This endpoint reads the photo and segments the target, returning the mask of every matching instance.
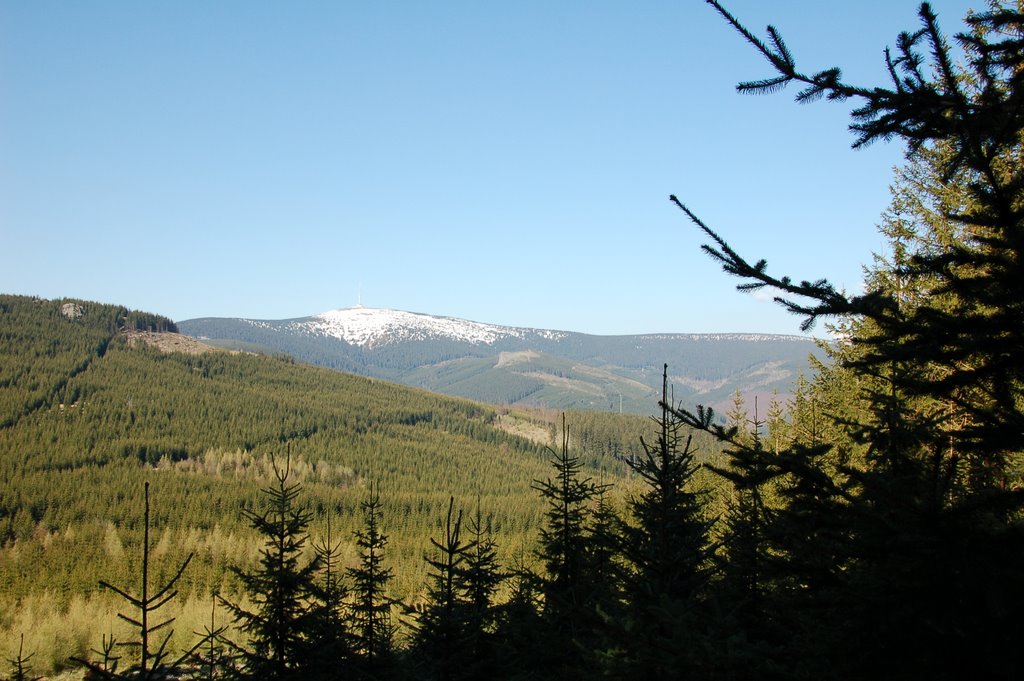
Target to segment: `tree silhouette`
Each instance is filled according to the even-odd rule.
[[[619,664],[631,678],[667,679],[698,671],[702,662],[702,620],[700,608],[710,567],[709,533],[712,523],[704,517],[702,493],[694,488],[694,475],[697,469],[692,448],[692,437],[684,433],[682,420],[673,413],[668,391],[667,364],[664,368],[660,416],[654,419],[659,429],[655,443],[642,442],[644,453],[629,465],[645,485],[643,493],[630,502],[632,522],[622,526],[622,550],[630,570],[624,586],[626,605],[621,623],[623,652]]]
[[[127,678],[144,680],[156,678],[176,672],[193,652],[194,648],[169,664],[163,664],[169,654],[167,647],[173,632],[169,629],[155,650],[151,649],[151,636],[172,624],[175,618],[170,618],[154,624],[150,617],[160,608],[172,600],[179,593],[174,588],[195,554],[189,554],[172,577],[152,594],[149,583],[150,557],[149,537],[150,522],[149,483],[145,482],[144,487],[143,547],[140,568],[140,593],[136,596],[103,580],[98,583],[103,588],[113,591],[127,601],[138,613],[131,616],[118,612],[119,618],[130,624],[138,630],[138,640],[118,644],[138,649],[138,664],[120,675],[116,672],[116,659],[110,655],[114,641],[111,635],[109,647],[104,640],[104,663],[97,663],[77,658],[71,658],[102,678]],[[107,664],[111,660],[115,660],[113,665]]]
[[[43,677],[33,677],[31,667],[28,663],[35,653],[24,655],[24,634],[21,634],[18,652],[16,656],[8,659],[11,669],[9,677],[10,681],[39,681]]]
[[[250,608],[221,599],[249,639],[245,645],[235,645],[245,675],[253,678],[278,679],[302,678],[305,674],[304,647],[307,639],[310,614],[309,598],[313,588],[313,577],[320,565],[316,557],[303,565],[303,551],[310,514],[297,506],[301,485],[289,483],[290,451],[283,468],[272,461],[276,484],[262,490],[269,502],[268,509],[261,513],[246,509],[245,514],[265,542],[260,554],[259,568],[249,572],[232,568],[254,605]]]
[[[469,590],[465,568],[469,554],[475,547],[462,536],[462,510],[455,514],[454,497],[450,497],[444,532],[440,540],[431,538],[434,554],[425,558],[431,567],[430,583],[427,593],[427,601],[418,618],[412,650],[421,664],[425,664],[429,677],[447,681],[458,678],[466,678],[471,652],[470,626],[473,604],[468,600]]]
[[[710,409],[673,409],[684,422],[728,440],[736,479],[781,478],[782,507],[767,530],[776,564],[771,573],[773,610],[784,615],[790,641],[785,656],[792,672],[825,678],[918,678],[1010,677],[1021,662],[1013,615],[1024,603],[1024,539],[1019,519],[1024,500],[1018,476],[1024,420],[1024,172],[1021,141],[1024,130],[1024,14],[1013,3],[992,3],[990,10],[967,17],[969,30],[955,37],[965,56],[957,61],[928,3],[920,7],[921,29],[899,35],[896,51],[885,53],[891,87],[860,87],[845,82],[838,67],[810,73],[801,70],[774,26],[760,39],[714,0],[708,2],[769,62],[776,75],[739,85],[740,92],[770,93],[794,82],[803,86],[796,100],[854,100],[855,148],[877,140],[901,139],[913,158],[935,153],[933,171],[938,183],[962,189],[964,201],[938,215],[958,237],[899,254],[885,277],[873,277],[864,295],[846,296],[824,279],[799,281],[769,273],[766,261],[749,262],[675,196],[669,197],[711,241],[702,247],[730,273],[743,279],[739,290],[776,289],[778,303],[802,317],[805,331],[824,318],[855,326],[843,340],[853,349],[836,355],[848,389],[865,397],[858,414],[845,408],[817,414],[830,437],[796,440],[777,455],[741,441],[716,423]]]
[[[594,643],[594,636],[599,618],[595,606],[595,597],[602,586],[595,582],[590,559],[594,539],[588,532],[591,508],[605,487],[583,475],[581,458],[570,450],[568,429],[563,414],[562,441],[559,451],[549,450],[552,456],[551,465],[555,472],[554,477],[532,483],[548,506],[540,532],[538,554],[546,569],[542,584],[544,622],[550,627],[549,653],[554,656],[553,667],[558,675],[586,674],[584,660]]]
[[[381,527],[383,515],[379,491],[372,484],[369,495],[360,505],[364,521],[363,527],[355,532],[356,544],[360,551],[359,564],[355,567],[348,568],[346,572],[351,584],[352,603],[349,607],[355,652],[361,663],[363,674],[371,678],[386,675],[392,662],[393,644],[395,630],[391,620],[391,611],[395,601],[387,593],[393,575],[391,568],[384,566],[384,551],[389,541]]]

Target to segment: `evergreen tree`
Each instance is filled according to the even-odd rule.
[[[342,671],[351,665],[352,647],[345,609],[348,592],[339,572],[339,556],[341,543],[333,540],[330,514],[326,521],[326,532],[321,541],[311,543],[320,568],[319,579],[314,581],[310,602],[309,634],[305,651],[307,679],[327,679],[340,677]]]
[[[244,513],[256,531],[266,539],[260,554],[259,567],[251,572],[233,569],[253,604],[250,609],[226,600],[223,601],[248,639],[246,644],[237,647],[244,674],[251,678],[282,680],[304,678],[307,672],[305,655],[310,619],[310,597],[314,589],[314,576],[320,567],[317,558],[303,564],[303,550],[307,537],[306,531],[311,515],[297,504],[301,485],[288,483],[291,461],[290,452],[283,468],[272,461],[276,484],[262,490],[269,502],[267,509],[261,513],[247,509]]]
[[[235,656],[230,652],[230,647],[224,644],[226,627],[217,625],[216,618],[217,600],[214,596],[211,606],[210,623],[206,625],[203,632],[193,632],[200,637],[200,642],[194,649],[190,659],[190,665],[194,670],[192,677],[197,681],[213,681],[238,677],[239,671],[235,663]]]
[[[496,644],[495,678],[514,680],[535,679],[549,674],[552,667],[551,632],[549,624],[542,615],[541,595],[544,581],[543,577],[524,563],[523,556],[519,555],[508,572],[509,595],[506,601],[497,608],[494,640]]]
[[[474,675],[479,678],[485,677],[494,672],[489,667],[493,660],[494,629],[497,622],[497,613],[494,602],[497,591],[506,578],[498,559],[497,544],[492,535],[490,520],[484,522],[478,497],[476,510],[469,523],[469,544],[471,548],[467,551],[464,569],[466,596],[470,605],[469,622],[469,643]]]
[[[425,666],[428,677],[444,681],[467,678],[471,639],[469,630],[473,604],[468,599],[468,586],[465,569],[468,555],[476,547],[462,538],[462,514],[461,509],[453,521],[454,497],[450,497],[443,537],[439,540],[434,538],[430,540],[435,550],[434,556],[425,558],[432,569],[426,603],[418,618],[412,652],[419,662]]]
[[[13,658],[9,658],[8,661],[11,665],[9,679],[11,681],[38,681],[43,677],[36,677],[32,676],[32,670],[29,664],[29,660],[33,657],[34,653],[28,655],[24,655],[24,634],[21,633],[18,654]]]
[[[172,662],[164,663],[170,653],[166,648],[174,631],[168,630],[155,649],[151,647],[153,633],[166,629],[175,619],[170,618],[154,624],[150,618],[156,611],[171,601],[178,593],[175,587],[194,555],[190,553],[172,577],[152,594],[150,584],[150,519],[149,482],[144,485],[143,540],[140,567],[140,590],[138,597],[103,580],[99,582],[100,587],[113,591],[127,601],[137,613],[130,616],[119,612],[117,616],[138,630],[138,640],[119,644],[138,649],[138,664],[123,674],[116,674],[116,660],[110,653],[114,642],[111,635],[109,647],[104,640],[103,662],[97,663],[77,658],[71,658],[86,667],[89,671],[103,678],[148,680],[176,673],[193,652],[194,648]]]
[[[383,514],[379,492],[372,485],[369,497],[360,504],[363,517],[363,528],[355,532],[356,544],[360,551],[359,565],[346,570],[351,583],[352,602],[349,609],[352,629],[354,651],[358,659],[363,675],[368,678],[378,678],[387,675],[392,664],[394,631],[391,619],[391,611],[395,601],[388,594],[388,588],[393,576],[391,569],[384,566],[384,553],[388,540],[381,527]]]
[[[1024,603],[1024,539],[1020,519],[1024,496],[1016,476],[1024,430],[1024,228],[1024,164],[1020,163],[1024,130],[1024,14],[1016,3],[993,3],[988,11],[968,16],[969,31],[956,36],[965,56],[958,65],[929,5],[921,4],[921,29],[900,35],[895,55],[886,52],[892,87],[865,88],[846,84],[838,68],[809,74],[800,70],[777,30],[769,26],[767,41],[758,38],[714,0],[708,0],[777,71],[773,77],[739,85],[743,92],[770,92],[794,82],[805,86],[796,99],[853,99],[861,104],[853,113],[857,146],[895,137],[907,142],[912,159],[930,158],[930,178],[957,199],[935,210],[926,243],[895,224],[892,261],[869,279],[866,294],[848,297],[824,280],[799,282],[770,274],[764,261],[749,263],[676,198],[671,198],[713,242],[704,247],[728,272],[746,279],[740,289],[775,288],[781,305],[804,317],[804,330],[820,319],[839,319],[846,345],[836,354],[837,370],[824,373],[810,393],[832,400],[823,411],[810,410],[812,433],[771,458],[757,446],[744,445],[712,422],[710,410],[676,411],[688,423],[732,441],[732,467],[749,480],[782,475],[783,504],[767,532],[776,562],[770,573],[774,611],[784,614],[790,640],[785,656],[790,673],[825,678],[1010,678],[1022,661],[1013,615]],[[927,191],[916,187],[913,200],[925,202]]]
[[[587,652],[593,649],[599,618],[595,605],[595,597],[602,586],[596,583],[590,560],[593,544],[588,529],[592,504],[596,501],[603,489],[590,478],[583,476],[581,458],[570,451],[568,430],[563,417],[562,443],[559,452],[550,449],[555,476],[532,484],[547,504],[545,524],[541,527],[538,554],[546,569],[542,584],[544,622],[550,629],[548,643],[551,659],[549,672],[564,678],[587,675],[586,662]]]
[[[620,671],[630,678],[675,679],[686,673],[696,673],[706,661],[701,650],[705,646],[702,611],[709,566],[709,532],[712,523],[704,517],[702,493],[694,488],[694,475],[697,469],[689,436],[684,436],[683,423],[671,410],[666,364],[664,369],[661,414],[655,421],[659,429],[655,443],[642,442],[645,453],[630,466],[645,485],[644,493],[630,502],[632,521],[621,528],[623,553],[631,570],[625,585],[626,610],[622,622]]]

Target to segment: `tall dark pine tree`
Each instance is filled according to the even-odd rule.
[[[920,30],[900,35],[895,53],[886,53],[890,87],[861,87],[846,83],[837,67],[813,73],[802,71],[775,28],[762,41],[714,0],[708,1],[775,69],[771,77],[739,85],[742,92],[770,92],[797,82],[799,102],[822,98],[857,101],[852,128],[857,146],[897,137],[907,143],[911,159],[931,155],[938,183],[961,190],[963,199],[936,212],[954,238],[932,240],[923,248],[895,252],[888,276],[872,277],[866,294],[850,297],[823,280],[799,282],[769,273],[765,261],[748,262],[675,197],[671,198],[712,241],[704,247],[728,272],[744,279],[740,289],[775,288],[780,304],[804,317],[804,330],[820,319],[836,319],[853,331],[845,339],[851,349],[837,354],[840,375],[864,401],[853,414],[848,408],[820,415],[833,433],[825,442],[798,442],[769,461],[757,448],[738,446],[731,451],[737,469],[774,471],[785,477],[783,507],[772,524],[773,551],[781,560],[772,582],[778,605],[793,613],[790,659],[799,672],[825,678],[1012,678],[1023,662],[1015,615],[1024,603],[1024,529],[1020,524],[1024,497],[1019,476],[1024,428],[1024,101],[1024,18],[1019,3],[999,2],[967,19],[969,30],[956,36],[963,57],[955,57],[928,3],[920,5]],[[676,411],[688,424],[723,435],[706,411]],[[837,452],[836,432],[843,430],[852,444]]]
[[[249,572],[237,568],[233,570],[252,602],[249,608],[224,600],[225,604],[249,639],[245,646],[238,646],[238,652],[245,675],[251,678],[279,680],[305,678],[305,652],[310,616],[309,600],[314,588],[314,576],[320,567],[317,558],[305,562],[303,556],[310,513],[300,508],[297,502],[301,489],[299,484],[289,484],[290,455],[282,468],[272,461],[276,484],[262,490],[269,503],[267,509],[261,513],[249,510],[245,512],[253,527],[264,539],[258,568]]]
[[[629,678],[672,679],[695,673],[705,664],[701,609],[710,564],[709,531],[712,523],[704,517],[702,493],[694,488],[694,475],[697,469],[691,445],[692,438],[685,434],[682,422],[671,410],[666,364],[663,374],[663,390],[656,443],[643,442],[643,455],[628,464],[645,485],[644,493],[630,502],[632,521],[622,527],[622,550],[630,570],[624,588],[626,605],[622,623],[620,659],[614,664]]]
[[[388,589],[393,576],[391,568],[384,566],[384,552],[389,539],[382,531],[382,506],[378,490],[371,486],[369,497],[360,504],[364,520],[363,528],[355,532],[356,544],[360,551],[359,566],[346,569],[351,585],[351,602],[349,610],[354,650],[361,673],[368,678],[379,678],[387,675],[392,665],[394,632],[391,616],[394,599],[389,596]]]
[[[469,553],[475,547],[462,537],[462,513],[460,509],[455,517],[454,497],[451,497],[444,527],[444,536],[439,540],[431,537],[435,555],[425,558],[431,568],[427,602],[419,617],[413,645],[414,656],[423,664],[426,677],[447,681],[467,677],[471,652],[469,631],[472,605],[468,599],[468,585],[466,580],[465,567]]]
[[[541,595],[545,579],[527,564],[522,554],[515,557],[507,573],[508,597],[496,610],[494,642],[495,646],[496,672],[491,678],[504,679],[521,679],[544,678],[555,664],[551,659],[554,653],[549,642],[553,640],[550,624],[542,615]]]
[[[483,518],[478,498],[476,510],[469,522],[469,545],[463,570],[467,600],[469,605],[468,626],[468,643],[470,659],[467,665],[470,676],[476,678],[495,678],[495,631],[498,615],[494,601],[497,591],[506,577],[498,561],[497,544],[492,535],[490,521]]]
[[[593,547],[588,527],[592,506],[602,491],[602,487],[583,475],[581,458],[570,451],[568,432],[563,418],[563,435],[560,451],[554,452],[551,464],[556,476],[543,481],[535,481],[534,486],[548,505],[545,523],[541,528],[538,554],[547,569],[542,584],[544,620],[551,628],[549,652],[554,658],[549,672],[563,677],[587,674],[584,652],[592,649],[600,618],[595,609],[595,596],[604,585],[596,583],[589,558]]]
[[[325,535],[319,540],[311,543],[319,564],[319,572],[315,580],[310,600],[309,625],[305,653],[307,678],[312,680],[339,678],[344,670],[351,666],[352,654],[351,636],[348,630],[346,604],[348,593],[339,570],[339,556],[341,543],[333,540],[330,515],[327,515]]]

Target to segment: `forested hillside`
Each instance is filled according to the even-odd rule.
[[[259,545],[241,512],[260,503],[260,490],[273,480],[271,458],[292,454],[292,481],[303,484],[303,505],[315,510],[314,532],[320,533],[328,515],[350,563],[355,554],[352,532],[361,524],[359,508],[372,482],[380,492],[385,526],[392,539],[388,559],[395,568],[394,594],[413,599],[426,587],[423,554],[452,494],[466,507],[478,505],[507,559],[519,552],[527,559],[544,509],[530,482],[547,474],[547,445],[555,441],[557,413],[509,411],[275,358],[214,350],[200,354],[167,353],[138,341],[130,331],[173,328],[168,320],[97,303],[4,296],[0,298],[0,503],[0,587],[3,631],[8,642],[22,630],[51,657],[42,667],[100,644],[91,622],[60,623],[60,612],[80,612],[97,592],[97,581],[129,582],[140,540],[142,485],[152,484],[153,516],[161,565],[169,566],[196,552],[180,586],[187,599],[206,600],[212,592],[231,592],[236,586],[226,567],[253,563]],[[591,473],[609,481],[623,479],[626,460],[637,455],[648,418],[580,413],[568,417]],[[45,635],[59,639],[55,650]]]

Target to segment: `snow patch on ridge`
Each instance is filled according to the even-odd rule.
[[[287,328],[291,330],[337,338],[350,344],[366,347],[406,341],[442,339],[490,345],[504,338],[523,338],[530,334],[554,340],[563,337],[565,333],[506,327],[452,318],[385,309],[357,307],[332,310],[303,320],[290,323]]]

